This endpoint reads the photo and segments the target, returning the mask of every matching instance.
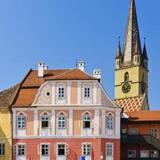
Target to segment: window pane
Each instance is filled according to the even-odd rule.
[[[113,156],[113,144],[107,144],[107,156]]]
[[[134,150],[129,150],[128,153],[128,158],[136,158],[136,151]]]
[[[83,114],[83,127],[84,129],[88,129],[91,128],[91,117],[87,112],[84,116]]]
[[[44,156],[48,156],[49,154],[49,145],[48,144],[45,144],[41,145],[41,155]]]
[[[83,144],[82,149],[82,154],[85,156],[90,156],[91,154],[91,144]]]
[[[25,145],[18,145],[18,155],[21,156],[25,155]]]
[[[0,155],[4,155],[5,153],[5,144],[0,144]]]
[[[64,156],[66,152],[65,149],[66,151],[65,145],[63,144],[59,144],[58,147],[58,155],[60,156]]]
[[[21,115],[18,115],[17,120],[17,127],[20,129],[25,129],[26,125],[26,119],[24,115],[23,114],[19,114]]]

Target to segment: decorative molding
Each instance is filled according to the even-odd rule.
[[[36,108],[34,111],[34,135],[38,135],[38,110]]]
[[[71,108],[69,111],[69,135],[72,136],[73,134],[73,110]]]
[[[80,105],[81,103],[82,96],[81,91],[81,82],[79,80],[78,83],[77,90],[78,88],[77,95],[77,104]]]

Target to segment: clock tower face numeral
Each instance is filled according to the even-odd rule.
[[[122,92],[126,94],[126,93],[130,92],[131,88],[131,85],[127,82],[125,82],[122,86]]]

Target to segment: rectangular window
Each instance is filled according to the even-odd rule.
[[[82,144],[82,155],[87,156],[91,156],[91,144],[87,143],[86,144]]]
[[[19,115],[17,118],[17,127],[20,129],[25,129],[26,127],[26,119],[24,115]]]
[[[84,90],[84,97],[86,98],[90,98],[90,87],[85,87]]]
[[[49,145],[47,144],[41,144],[41,155],[44,156],[49,156]]]
[[[42,126],[40,127],[44,128],[48,128],[49,126],[49,117],[47,116],[42,116],[41,119],[41,124]]]
[[[66,127],[66,119],[64,115],[60,115],[58,118],[58,129],[65,129]]]
[[[134,150],[129,150],[128,153],[128,158],[136,158],[136,151]]]
[[[156,138],[158,138],[158,130],[155,128],[151,128],[151,136],[152,136]]]
[[[64,99],[65,97],[65,91],[64,87],[59,87],[58,90],[58,98],[60,99]]]
[[[5,144],[1,143],[0,146],[0,155],[4,155],[5,153]]]
[[[25,156],[26,155],[25,151],[26,153],[26,148],[25,144],[18,144],[17,147],[17,155],[20,156]]]
[[[158,151],[156,150],[152,150],[151,153],[151,158],[158,158]]]
[[[106,151],[107,153],[106,152],[107,156],[113,156],[113,144],[107,144],[106,147]]]
[[[91,116],[87,114],[85,115],[83,115],[83,129],[90,129],[91,127]]]
[[[58,156],[65,156],[66,154],[66,145],[64,144],[58,144],[57,148],[58,152]]]
[[[138,135],[139,131],[138,132],[138,128],[132,128],[129,130],[129,134],[132,135]]]
[[[149,151],[147,150],[144,150],[140,151],[140,158],[149,158]]]

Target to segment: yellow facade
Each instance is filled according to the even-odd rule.
[[[12,147],[12,139],[11,124],[11,116],[10,112],[8,108],[0,108],[0,142],[1,144],[5,144],[5,151],[4,155],[0,155],[0,160],[9,160],[11,159]]]
[[[135,65],[131,65],[133,66],[123,67],[115,70],[115,99],[126,98],[138,96],[144,94],[142,91],[141,86],[142,88],[142,83],[145,84],[146,91],[144,92],[147,93],[148,87],[148,71],[141,66]],[[129,92],[125,93],[122,91],[122,87],[125,82],[125,73],[127,73],[128,71],[129,77],[128,83],[129,83],[131,87]]]

